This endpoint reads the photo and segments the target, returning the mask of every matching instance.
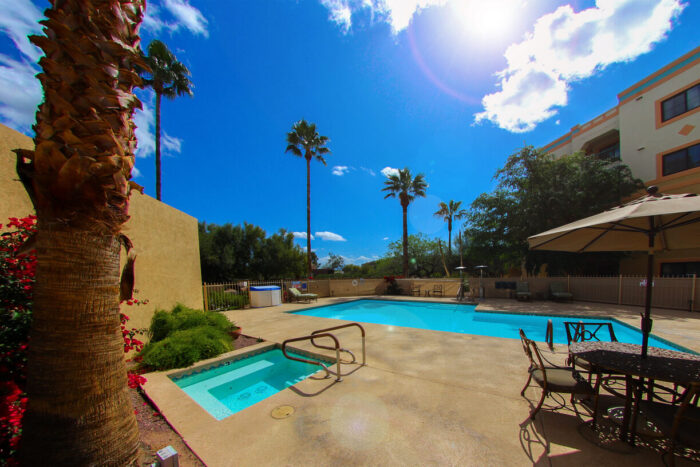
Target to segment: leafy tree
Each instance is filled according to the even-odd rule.
[[[417,197],[425,197],[425,190],[428,186],[424,179],[424,174],[418,174],[413,178],[408,167],[400,170],[398,175],[394,174],[388,176],[384,183],[385,187],[381,190],[388,192],[385,196],[385,199],[391,197],[398,197],[402,208],[403,218],[403,275],[408,278],[409,267],[408,266],[408,244],[407,221],[407,209],[411,202]]]
[[[425,277],[442,276],[442,265],[438,243],[438,239],[432,239],[421,233],[409,235],[407,239],[407,248],[409,259],[409,273],[414,276]],[[388,256],[398,258],[402,256],[403,250],[403,241],[396,241],[390,243],[388,247]]]
[[[305,267],[304,253],[294,242],[294,236],[282,229],[278,232],[268,237],[263,229],[252,224],[234,225],[228,223],[221,226],[199,222],[200,258],[202,270],[202,277],[205,282],[224,282],[242,278],[263,279],[297,278],[303,276]]]
[[[469,256],[490,265],[493,272],[506,272],[510,268],[536,270],[541,264],[548,263],[551,271],[584,272],[585,268],[608,269],[615,263],[613,255],[582,255],[552,252],[528,251],[527,237],[596,213],[620,203],[621,199],[632,194],[643,186],[640,180],[634,178],[626,164],[598,159],[581,153],[577,153],[557,159],[551,155],[542,153],[529,146],[510,156],[503,167],[497,171],[494,178],[498,183],[494,192],[481,194],[472,204],[472,210],[468,217]],[[599,258],[609,258],[602,264]]]
[[[156,95],[155,116],[155,150],[156,172],[156,196],[158,200],[162,200],[161,191],[161,154],[160,149],[161,127],[161,97],[164,96],[171,100],[178,96],[186,95],[193,96],[192,84],[189,78],[190,73],[186,66],[180,62],[164,43],[158,40],[152,40],[148,47],[148,55],[143,55],[143,60],[149,68],[138,70],[143,77],[143,84],[153,89]]]
[[[460,208],[463,201],[456,201],[450,200],[449,203],[441,202],[439,204],[439,209],[434,214],[434,216],[442,218],[448,223],[448,251],[451,255],[451,235],[453,223],[453,220],[459,220],[465,218],[467,214],[466,210]]]
[[[325,166],[326,162],[323,156],[331,153],[330,149],[326,147],[329,141],[329,137],[319,135],[317,131],[315,123],[308,123],[303,119],[293,124],[292,131],[288,133],[286,138],[288,145],[285,152],[290,152],[296,156],[305,158],[307,165],[307,269],[307,274],[311,275],[312,271],[311,248],[310,199],[310,166],[311,160],[315,158]]]
[[[331,252],[330,251],[328,259],[323,267],[335,270],[339,270],[343,269],[344,264],[344,260],[342,257]]]
[[[29,39],[44,51],[39,77],[45,98],[37,111],[34,140],[35,150],[17,150],[17,172],[35,206],[39,229],[36,236],[37,267],[27,368],[27,408],[24,418],[19,460],[22,465],[131,465],[137,463],[139,440],[137,423],[129,400],[119,311],[120,242],[127,243],[120,231],[128,218],[128,201],[136,140],[131,116],[140,103],[131,91],[142,82],[132,70],[140,64],[138,27],[143,16],[143,3],[123,0],[68,0],[52,2],[42,23],[46,34]],[[124,295],[131,296],[130,286],[123,288]]]

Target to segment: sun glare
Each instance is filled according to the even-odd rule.
[[[460,23],[463,28],[462,33],[467,36],[474,37],[484,40],[497,39],[506,33],[512,25],[515,14],[519,5],[519,1],[509,0],[451,0],[450,6],[456,20]]]

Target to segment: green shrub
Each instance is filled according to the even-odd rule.
[[[234,325],[223,315],[215,312],[198,310],[191,309],[181,304],[177,304],[170,313],[163,310],[157,310],[153,316],[150,329],[150,342],[158,342],[166,338],[173,332],[183,330],[204,326],[211,327],[227,334],[233,329]]]
[[[249,302],[247,294],[239,294],[230,292],[218,291],[211,291],[208,296],[209,308],[215,311],[220,311],[238,309],[244,308]]]
[[[232,339],[230,335],[223,331],[212,326],[202,325],[193,328],[175,331],[161,341],[148,343],[141,353],[145,364],[158,370],[186,367],[200,360],[214,357],[222,353],[232,350]]]

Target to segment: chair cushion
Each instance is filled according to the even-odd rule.
[[[594,391],[591,385],[582,379],[577,379],[574,375],[571,368],[546,368],[547,386],[547,390],[553,392],[584,394],[593,394]],[[532,373],[533,378],[540,386],[544,386],[544,378],[541,369],[535,369]]]

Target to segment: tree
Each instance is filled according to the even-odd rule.
[[[614,255],[583,255],[552,252],[533,252],[528,250],[527,237],[596,213],[620,203],[622,198],[630,195],[643,187],[641,181],[633,177],[629,168],[621,163],[598,159],[582,153],[577,153],[556,159],[531,147],[525,147],[508,158],[504,167],[498,170],[494,177],[498,182],[496,189],[491,193],[481,194],[472,204],[472,210],[468,218],[467,234],[470,240],[470,255],[490,263],[493,272],[506,272],[511,268],[535,270],[543,263],[550,264],[550,271],[586,272],[586,268],[592,268],[600,272],[602,268],[610,268],[615,261]]]
[[[410,274],[421,277],[443,276],[441,275],[442,264],[438,239],[432,239],[421,233],[408,235],[407,240],[407,249],[410,260]],[[403,254],[403,241],[396,240],[388,245],[388,257],[401,258]]]
[[[391,197],[398,197],[402,208],[403,218],[403,275],[408,278],[408,244],[407,221],[407,210],[409,205],[417,197],[425,197],[425,191],[427,184],[424,179],[424,174],[418,174],[414,179],[407,167],[399,171],[398,175],[394,174],[389,175],[384,183],[385,187],[381,190],[389,192],[385,195],[385,199]]]
[[[139,443],[138,429],[127,391],[127,380],[120,323],[120,240],[127,243],[120,231],[128,216],[128,203],[136,143],[132,114],[141,104],[131,91],[142,82],[133,69],[145,65],[140,59],[138,29],[143,13],[143,3],[124,0],[54,0],[42,22],[46,36],[33,36],[29,39],[44,51],[39,77],[45,97],[37,112],[33,150],[17,150],[17,172],[33,202],[39,222],[36,238],[37,269],[27,371],[28,406],[25,414],[20,454],[21,465],[131,465],[136,462]]]
[[[307,275],[311,275],[312,271],[311,247],[310,200],[310,166],[311,160],[315,158],[325,166],[326,162],[323,156],[332,152],[326,146],[329,141],[329,137],[319,135],[317,131],[314,123],[309,124],[303,119],[293,124],[292,131],[288,133],[286,138],[288,145],[285,152],[290,152],[296,156],[305,158],[307,165],[307,271]]]
[[[467,211],[459,208],[463,202],[450,200],[449,203],[441,202],[439,204],[439,209],[434,214],[434,216],[443,218],[448,223],[448,251],[451,255],[451,236],[453,221],[462,219],[467,216]]]
[[[228,223],[221,226],[199,222],[200,257],[203,282],[224,282],[236,279],[282,279],[303,277],[305,267],[305,256],[301,248],[294,244],[294,236],[283,229],[268,237],[263,229],[252,224],[232,225]]]
[[[144,85],[153,89],[156,95],[155,116],[155,150],[156,172],[156,196],[158,200],[162,200],[161,185],[161,153],[160,149],[161,127],[161,97],[164,96],[171,100],[178,96],[187,95],[192,96],[192,84],[189,78],[190,73],[187,67],[179,61],[163,42],[154,39],[148,46],[148,55],[142,56],[149,69],[140,69]]]
[[[336,270],[342,270],[344,265],[344,260],[342,256],[336,255],[330,251],[328,259],[324,265],[325,268]]]

